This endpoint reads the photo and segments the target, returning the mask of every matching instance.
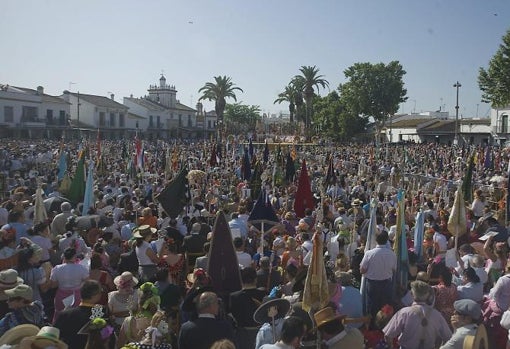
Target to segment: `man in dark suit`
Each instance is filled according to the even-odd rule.
[[[178,344],[178,349],[209,349],[214,342],[223,339],[228,339],[234,342],[234,334],[232,326],[225,320],[221,320],[216,318],[219,312],[219,301],[217,295],[212,292],[204,292],[199,297],[196,306],[198,314],[198,318],[187,322],[182,325],[179,333]]]
[[[259,288],[264,289],[268,292],[270,292],[272,288],[281,284],[282,283],[281,274],[275,269],[270,267],[270,257],[265,256],[260,259],[260,268],[257,272],[257,277],[256,286]]]
[[[77,334],[82,327],[90,321],[93,307],[94,309],[101,310],[103,318],[108,319],[107,309],[98,304],[99,301],[102,295],[102,289],[100,283],[94,280],[86,280],[80,288],[80,292],[82,300],[78,307],[70,308],[63,310],[59,315],[55,322],[54,326],[60,330],[60,339],[69,345],[69,349],[82,349],[85,347],[87,340],[87,336],[83,335]]]
[[[200,223],[194,223],[192,227],[191,234],[184,237],[183,244],[183,250],[185,253],[188,261],[188,265],[192,267],[195,265],[196,258],[204,254],[203,249],[203,244],[207,241],[207,237],[201,234],[200,233],[201,226]]]
[[[262,302],[267,292],[256,288],[256,277],[257,277],[255,269],[251,267],[248,267],[241,270],[241,278],[243,286],[242,290],[231,293],[229,299],[229,306],[228,310],[237,322],[237,329],[236,334],[238,349],[251,349],[255,347],[255,341],[259,326],[253,319],[253,315]]]

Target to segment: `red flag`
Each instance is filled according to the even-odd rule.
[[[315,202],[312,193],[311,188],[311,184],[310,179],[307,172],[306,162],[303,160],[300,174],[298,182],[298,186],[295,197],[294,207],[297,217],[301,218],[305,216],[305,209],[309,208],[313,210],[315,207]]]

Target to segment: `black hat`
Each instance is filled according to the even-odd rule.
[[[286,316],[290,308],[290,303],[288,300],[281,298],[277,298],[273,299],[269,298],[269,299],[258,307],[254,313],[253,318],[254,321],[260,324],[267,323],[272,321],[272,319],[277,319],[282,318]],[[272,314],[271,313],[272,310],[276,310],[276,313]]]

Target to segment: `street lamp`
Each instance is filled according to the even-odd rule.
[[[459,88],[462,86],[458,81],[452,86],[456,88],[456,105],[455,107],[456,111],[455,128],[454,145],[457,145],[458,143],[458,125],[459,105]]]

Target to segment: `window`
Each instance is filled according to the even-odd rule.
[[[180,113],[178,116],[179,121],[178,125],[180,126],[178,127],[182,127],[182,116]]]
[[[106,126],[105,112],[104,114],[104,112],[100,112],[99,115],[99,126],[103,127]]]
[[[192,127],[192,124],[191,115],[188,115],[187,125],[188,127]]]
[[[109,123],[110,127],[115,127],[115,115],[114,113],[110,113]]]
[[[60,110],[59,115],[59,125],[65,125],[66,123],[66,112],[64,110]]]
[[[123,113],[119,114],[119,127],[125,127],[125,117]]]
[[[211,126],[211,120],[208,120],[207,123],[207,128],[209,129],[213,128]]]
[[[508,116],[507,114],[503,114],[502,116],[501,114],[501,133],[508,133]]]
[[[4,122],[13,122],[14,120],[14,116],[13,107],[11,106],[4,106]]]
[[[48,123],[52,123],[53,121],[53,110],[49,109],[47,109],[46,114],[46,119]]]
[[[157,115],[157,119],[156,124],[157,124],[157,128],[160,128],[161,126],[160,119],[160,115]]]
[[[22,116],[21,121],[28,122],[32,122],[37,121],[38,115],[37,107],[23,106],[22,109]]]
[[[149,127],[152,127],[150,128],[154,127],[153,122],[153,117],[151,114],[149,117]]]

